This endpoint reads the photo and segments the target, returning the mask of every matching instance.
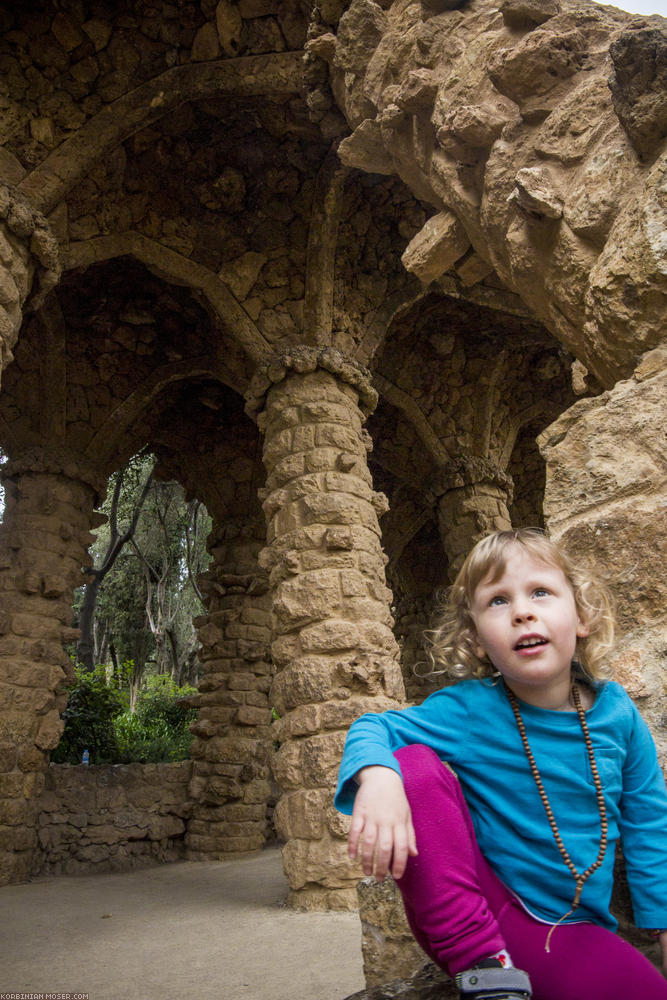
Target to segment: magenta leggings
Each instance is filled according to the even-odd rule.
[[[515,965],[529,973],[535,1000],[667,1000],[667,979],[638,951],[613,932],[591,923],[561,924],[552,935],[549,953],[544,949],[550,926],[531,917],[486,863],[477,844],[469,812],[454,772],[427,746],[411,745],[396,751],[413,817],[419,855],[409,858],[405,874],[397,883],[404,901],[407,918],[417,941],[435,963],[453,975],[506,947]]]

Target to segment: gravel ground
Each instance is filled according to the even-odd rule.
[[[52,877],[0,889],[0,993],[79,993],[93,1000],[302,1000],[341,1000],[364,987],[357,913],[300,913],[285,908],[286,885],[278,849],[272,849],[234,861],[202,863],[184,862],[117,874]]]

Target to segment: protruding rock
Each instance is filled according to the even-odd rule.
[[[516,185],[510,196],[509,200],[516,203],[523,211],[555,220],[560,219],[563,214],[563,200],[556,191],[546,167],[522,168],[515,177]]]
[[[369,61],[387,27],[386,15],[380,6],[372,0],[354,0],[341,18],[338,29],[338,41],[335,61],[339,69],[361,75],[365,72]]]
[[[475,148],[489,148],[500,135],[507,122],[507,118],[483,106],[467,105],[456,108],[445,117],[444,124],[438,131],[438,139],[443,147],[450,136],[463,145]]]
[[[374,119],[367,119],[360,124],[352,135],[342,141],[338,150],[339,158],[344,165],[358,168],[371,173],[385,174],[389,175],[395,172],[394,161],[384,146],[380,125]]]
[[[499,5],[505,24],[513,28],[530,28],[541,24],[557,14],[560,10],[560,3],[556,0],[503,0]]]
[[[408,75],[405,82],[396,96],[396,104],[401,108],[409,112],[416,113],[433,107],[438,88],[438,80],[435,74],[428,69],[412,70]]]
[[[239,8],[225,0],[221,0],[216,7],[216,28],[220,46],[225,56],[232,57],[238,55],[240,48],[240,39],[243,23]]]
[[[469,238],[457,217],[448,209],[430,218],[408,245],[402,256],[402,261],[407,270],[416,275],[422,283],[428,284],[448,271],[465,252],[470,244]]]
[[[438,14],[456,10],[464,6],[465,0],[422,0],[422,5],[425,11],[429,14]]]
[[[639,30],[628,30],[609,47],[614,67],[614,73],[609,82],[614,108],[634,147],[642,158],[650,158],[667,134],[667,29],[646,28]]]

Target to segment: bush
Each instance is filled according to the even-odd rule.
[[[108,686],[104,668],[99,666],[91,673],[76,667],[76,681],[70,690],[68,704],[62,715],[65,727],[60,743],[50,757],[55,762],[80,763],[84,750],[88,749],[92,763],[114,763],[118,753],[114,720],[124,710],[124,702],[120,692]]]
[[[133,715],[127,710],[117,717],[114,722],[119,758],[122,762],[139,761],[149,763],[187,759],[192,741],[189,725],[196,717],[196,710],[185,707],[179,699],[195,693],[197,689],[190,687],[179,688],[166,674],[148,678],[145,688],[140,691]]]
[[[167,676],[150,677],[138,695],[135,713],[130,713],[124,695],[108,684],[104,667],[97,667],[92,675],[77,668],[75,685],[70,689],[68,706],[63,714],[65,729],[59,746],[52,754],[52,760],[57,762],[80,763],[84,749],[90,750],[90,763],[156,763],[187,759],[192,739],[188,726],[196,717],[196,710],[185,707],[179,699],[197,692],[191,687],[180,688]]]

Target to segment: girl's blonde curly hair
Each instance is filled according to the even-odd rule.
[[[572,588],[579,618],[589,629],[586,638],[577,638],[575,661],[585,679],[598,680],[608,676],[610,672],[605,660],[613,644],[614,620],[611,598],[606,586],[592,576],[585,568],[576,566],[540,529],[524,528],[517,530],[495,532],[479,541],[470,552],[450,589],[436,627],[426,633],[427,651],[433,674],[447,674],[457,679],[488,676],[496,672],[488,657],[481,661],[474,652],[479,641],[470,610],[477,585],[488,578],[493,582],[502,576],[510,550],[520,545],[535,558],[562,571]]]

